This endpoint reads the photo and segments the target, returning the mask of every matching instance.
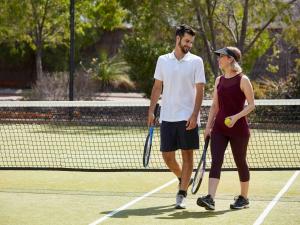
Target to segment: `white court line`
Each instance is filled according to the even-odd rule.
[[[299,175],[300,171],[296,171],[286,184],[281,190],[269,204],[262,214],[260,215],[256,221],[255,221],[253,225],[258,225],[262,224],[265,218],[271,210],[279,200],[281,197],[289,188],[293,183],[297,177]]]
[[[91,223],[88,225],[95,225],[99,224],[107,219],[111,217],[117,213],[129,207],[145,198],[153,194],[170,185],[179,180],[176,178],[163,185],[147,193],[142,196],[135,199],[128,203],[113,211],[106,215]]]

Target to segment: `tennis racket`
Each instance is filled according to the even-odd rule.
[[[205,140],[205,142],[202,155],[196,171],[194,175],[191,192],[193,193],[191,194],[196,194],[199,189],[203,179],[205,171],[206,163],[206,155],[209,142],[210,138],[209,135]]]
[[[148,135],[147,136],[144,147],[143,160],[143,166],[146,168],[148,165],[150,157],[151,150],[152,144],[153,133],[155,124],[155,119],[156,119],[159,106],[157,103],[154,112],[154,124],[149,127]]]

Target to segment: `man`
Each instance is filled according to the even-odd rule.
[[[182,25],[176,28],[176,45],[173,52],[160,56],[158,59],[154,76],[155,80],[152,90],[151,97],[151,101],[148,114],[148,126],[154,123],[154,112],[155,106],[162,92],[162,100],[160,116],[161,128],[161,144],[160,148],[164,160],[169,169],[179,178],[179,190],[176,196],[176,204],[175,208],[180,209],[186,208],[185,201],[190,180],[193,169],[193,150],[198,149],[199,147],[198,125],[200,120],[199,113],[202,102],[204,90],[205,78],[203,62],[201,58],[189,52],[192,47],[195,37],[195,33],[192,28],[186,25]],[[181,148],[182,160],[182,167],[176,160],[175,151]]]

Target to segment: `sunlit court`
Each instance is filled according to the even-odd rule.
[[[146,194],[175,179],[170,173],[162,172],[101,172],[97,173],[40,171],[1,171],[0,191],[1,207],[1,224],[30,224],[34,225],[43,224],[143,224],[241,224],[253,224],[260,216],[295,173],[294,171],[278,171],[266,172],[259,171],[251,172],[250,205],[248,209],[234,211],[229,209],[229,205],[239,190],[238,185],[238,178],[236,172],[223,172],[221,180],[219,193],[216,197],[216,210],[211,212],[197,206],[196,198],[206,193],[207,185],[206,178],[196,196],[188,192],[187,210],[174,210],[174,201],[177,188],[177,180],[158,191],[142,198]],[[280,198],[275,201],[274,206],[266,216],[261,224],[298,224],[300,220],[298,213],[300,205],[299,200],[300,181],[298,176]]]
[[[194,195],[188,190],[187,206],[185,210],[174,209],[174,201],[179,181],[166,169],[159,151],[159,126],[155,126],[153,144],[148,167],[144,169],[142,161],[145,140],[148,131],[144,124],[144,119],[146,106],[142,104],[100,103],[83,104],[79,102],[67,103],[62,107],[60,102],[48,102],[2,103],[1,114],[1,169],[0,193],[2,205],[1,216],[1,224],[40,224],[41,220],[45,224],[196,224],[238,224],[242,218],[241,224],[272,224],[299,223],[300,217],[296,214],[300,203],[299,152],[299,101],[280,101],[257,101],[257,111],[248,119],[252,130],[247,159],[251,172],[249,200],[250,208],[241,210],[232,210],[228,207],[239,192],[238,176],[232,157],[230,147],[226,152],[219,192],[216,196],[216,210],[211,212],[197,206],[196,201],[198,197],[205,194],[207,190],[208,173],[210,165],[210,152],[207,157],[207,171],[199,191]],[[195,169],[199,160],[204,142],[202,134],[203,130],[200,127],[200,150],[195,151]],[[205,121],[210,102],[204,101],[201,120]],[[259,116],[266,112],[271,112],[266,119]],[[284,112],[280,114],[276,110]]]
[[[221,0],[148,0],[0,0],[0,225],[257,225],[299,225],[300,220],[300,1],[295,0]]]

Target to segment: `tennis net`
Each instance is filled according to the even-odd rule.
[[[144,143],[148,130],[146,124],[147,112],[149,103],[117,102],[108,101],[104,102],[87,101],[83,102],[51,101],[47,102],[39,101],[30,102],[26,101],[1,101],[0,106],[0,125],[1,129],[0,140],[0,169],[32,169],[102,171],[115,171],[126,170],[139,171],[144,170],[151,171],[167,169],[162,159],[159,149],[159,124],[155,129],[149,166],[147,169],[143,168],[142,158]],[[300,100],[256,100],[256,110],[248,117],[251,130],[251,134],[247,159],[251,170],[294,169],[300,169]],[[211,101],[203,101],[201,111],[200,144],[202,150],[203,142],[203,130],[208,114]],[[231,152],[230,145],[225,155],[223,170],[232,170],[236,169]],[[195,167],[201,152],[196,151]],[[208,154],[208,163],[210,160],[210,154]],[[176,156],[180,159],[180,154]]]

